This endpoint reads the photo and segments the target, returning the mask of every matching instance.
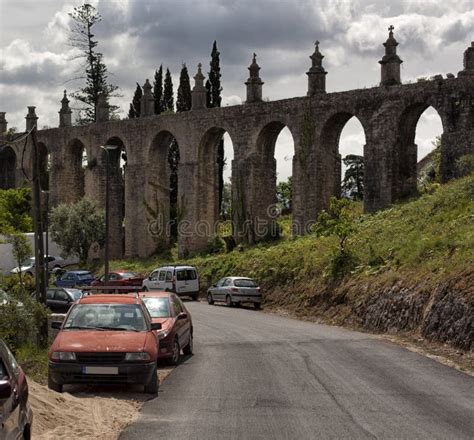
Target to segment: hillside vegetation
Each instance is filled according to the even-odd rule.
[[[197,265],[201,277],[202,291],[225,275],[238,274],[255,278],[261,283],[266,307],[285,308],[297,314],[319,317],[327,322],[362,327],[373,330],[394,332],[404,330],[419,332],[430,339],[446,341],[467,350],[474,348],[474,174],[442,186],[431,187],[431,193],[373,214],[362,214],[360,205],[354,204],[349,207],[352,230],[345,245],[351,257],[348,265],[335,272],[334,266],[339,254],[338,238],[333,235],[312,234],[226,253],[199,256],[186,260],[186,264]],[[161,258],[153,258],[143,261],[116,261],[113,266],[147,272],[167,261]]]

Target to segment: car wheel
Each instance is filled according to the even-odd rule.
[[[214,301],[211,293],[208,293],[207,300],[207,301],[209,305],[213,305],[214,303]]]
[[[198,299],[198,294],[195,294],[191,296],[191,297],[193,301],[197,301]]]
[[[157,368],[155,365],[152,376],[149,382],[150,383],[145,384],[144,387],[144,392],[150,394],[156,394],[158,391],[159,386],[158,381],[157,372]]]
[[[226,304],[228,307],[232,307],[233,305],[233,303],[230,295],[227,295],[226,300]]]
[[[261,308],[261,303],[254,303],[254,307],[256,310],[260,310]]]
[[[172,356],[170,360],[170,364],[173,365],[178,365],[180,358],[180,353],[181,349],[177,338],[175,338],[173,342],[172,349]]]
[[[63,392],[63,385],[55,382],[53,380],[48,373],[48,388],[56,392],[61,393]]]
[[[183,349],[183,353],[186,355],[193,355],[193,337],[192,332],[189,339],[188,345],[186,345]]]

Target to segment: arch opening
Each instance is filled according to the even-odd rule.
[[[321,136],[321,144],[322,148],[318,155],[317,173],[324,177],[322,186],[320,210],[328,207],[331,196],[344,197],[353,200],[363,200],[364,196],[365,177],[364,168],[365,164],[364,151],[366,136],[364,128],[360,120],[353,114],[349,112],[339,112],[328,119],[324,125]]]
[[[0,189],[11,189],[16,187],[16,166],[17,160],[15,152],[11,147],[8,146],[0,150]]]
[[[394,155],[395,160],[393,186],[393,200],[401,200],[415,195],[428,184],[441,180],[440,170],[441,156],[441,136],[443,132],[443,126],[441,118],[436,109],[425,103],[419,103],[409,106],[403,113],[399,122],[399,136]]]

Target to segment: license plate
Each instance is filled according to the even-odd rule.
[[[109,375],[113,375],[118,374],[118,367],[101,367],[89,366],[85,366],[83,367],[82,368],[82,373],[85,374],[96,374],[101,375],[99,374]]]

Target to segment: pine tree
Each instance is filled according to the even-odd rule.
[[[214,41],[211,54],[210,70],[208,74],[208,81],[206,82],[207,96],[207,107],[221,107],[221,96],[222,89],[220,80],[221,76],[220,69],[220,53],[217,48],[217,42]],[[218,145],[217,152],[217,159],[216,159],[218,167],[219,183],[219,212],[221,211],[224,183],[223,172],[225,165],[225,159],[224,142],[222,138]]]
[[[139,118],[141,114],[141,99],[143,94],[142,89],[138,83],[137,84],[137,85],[132,102],[130,105],[130,108],[128,116],[130,118]]]
[[[169,111],[173,112],[174,110],[174,100],[173,85],[171,75],[169,69],[167,68],[164,82],[163,101],[163,110],[165,111]]]
[[[183,63],[180,76],[180,81],[178,89],[176,107],[176,112],[190,111],[192,104],[191,91],[190,80],[187,68],[185,63]]]
[[[347,167],[342,185],[343,195],[353,200],[362,200],[364,191],[364,160],[363,156],[355,155],[347,155],[343,160],[343,162]]]
[[[161,64],[159,70],[155,72],[153,91],[154,97],[154,113],[159,114],[164,111],[163,102],[163,68]]]
[[[107,99],[114,96],[119,96],[116,92],[118,87],[107,82],[108,74],[106,66],[102,60],[102,53],[95,51],[99,41],[94,40],[93,27],[101,21],[101,16],[93,6],[89,4],[84,4],[73,9],[73,12],[69,14],[73,21],[73,25],[69,41],[72,46],[80,50],[85,61],[86,68],[85,73],[86,85],[71,95],[86,106],[81,112],[79,119],[79,124],[84,124],[96,121],[96,107],[98,99],[101,94],[105,95]],[[112,113],[117,112],[118,106],[109,106],[109,111]]]

